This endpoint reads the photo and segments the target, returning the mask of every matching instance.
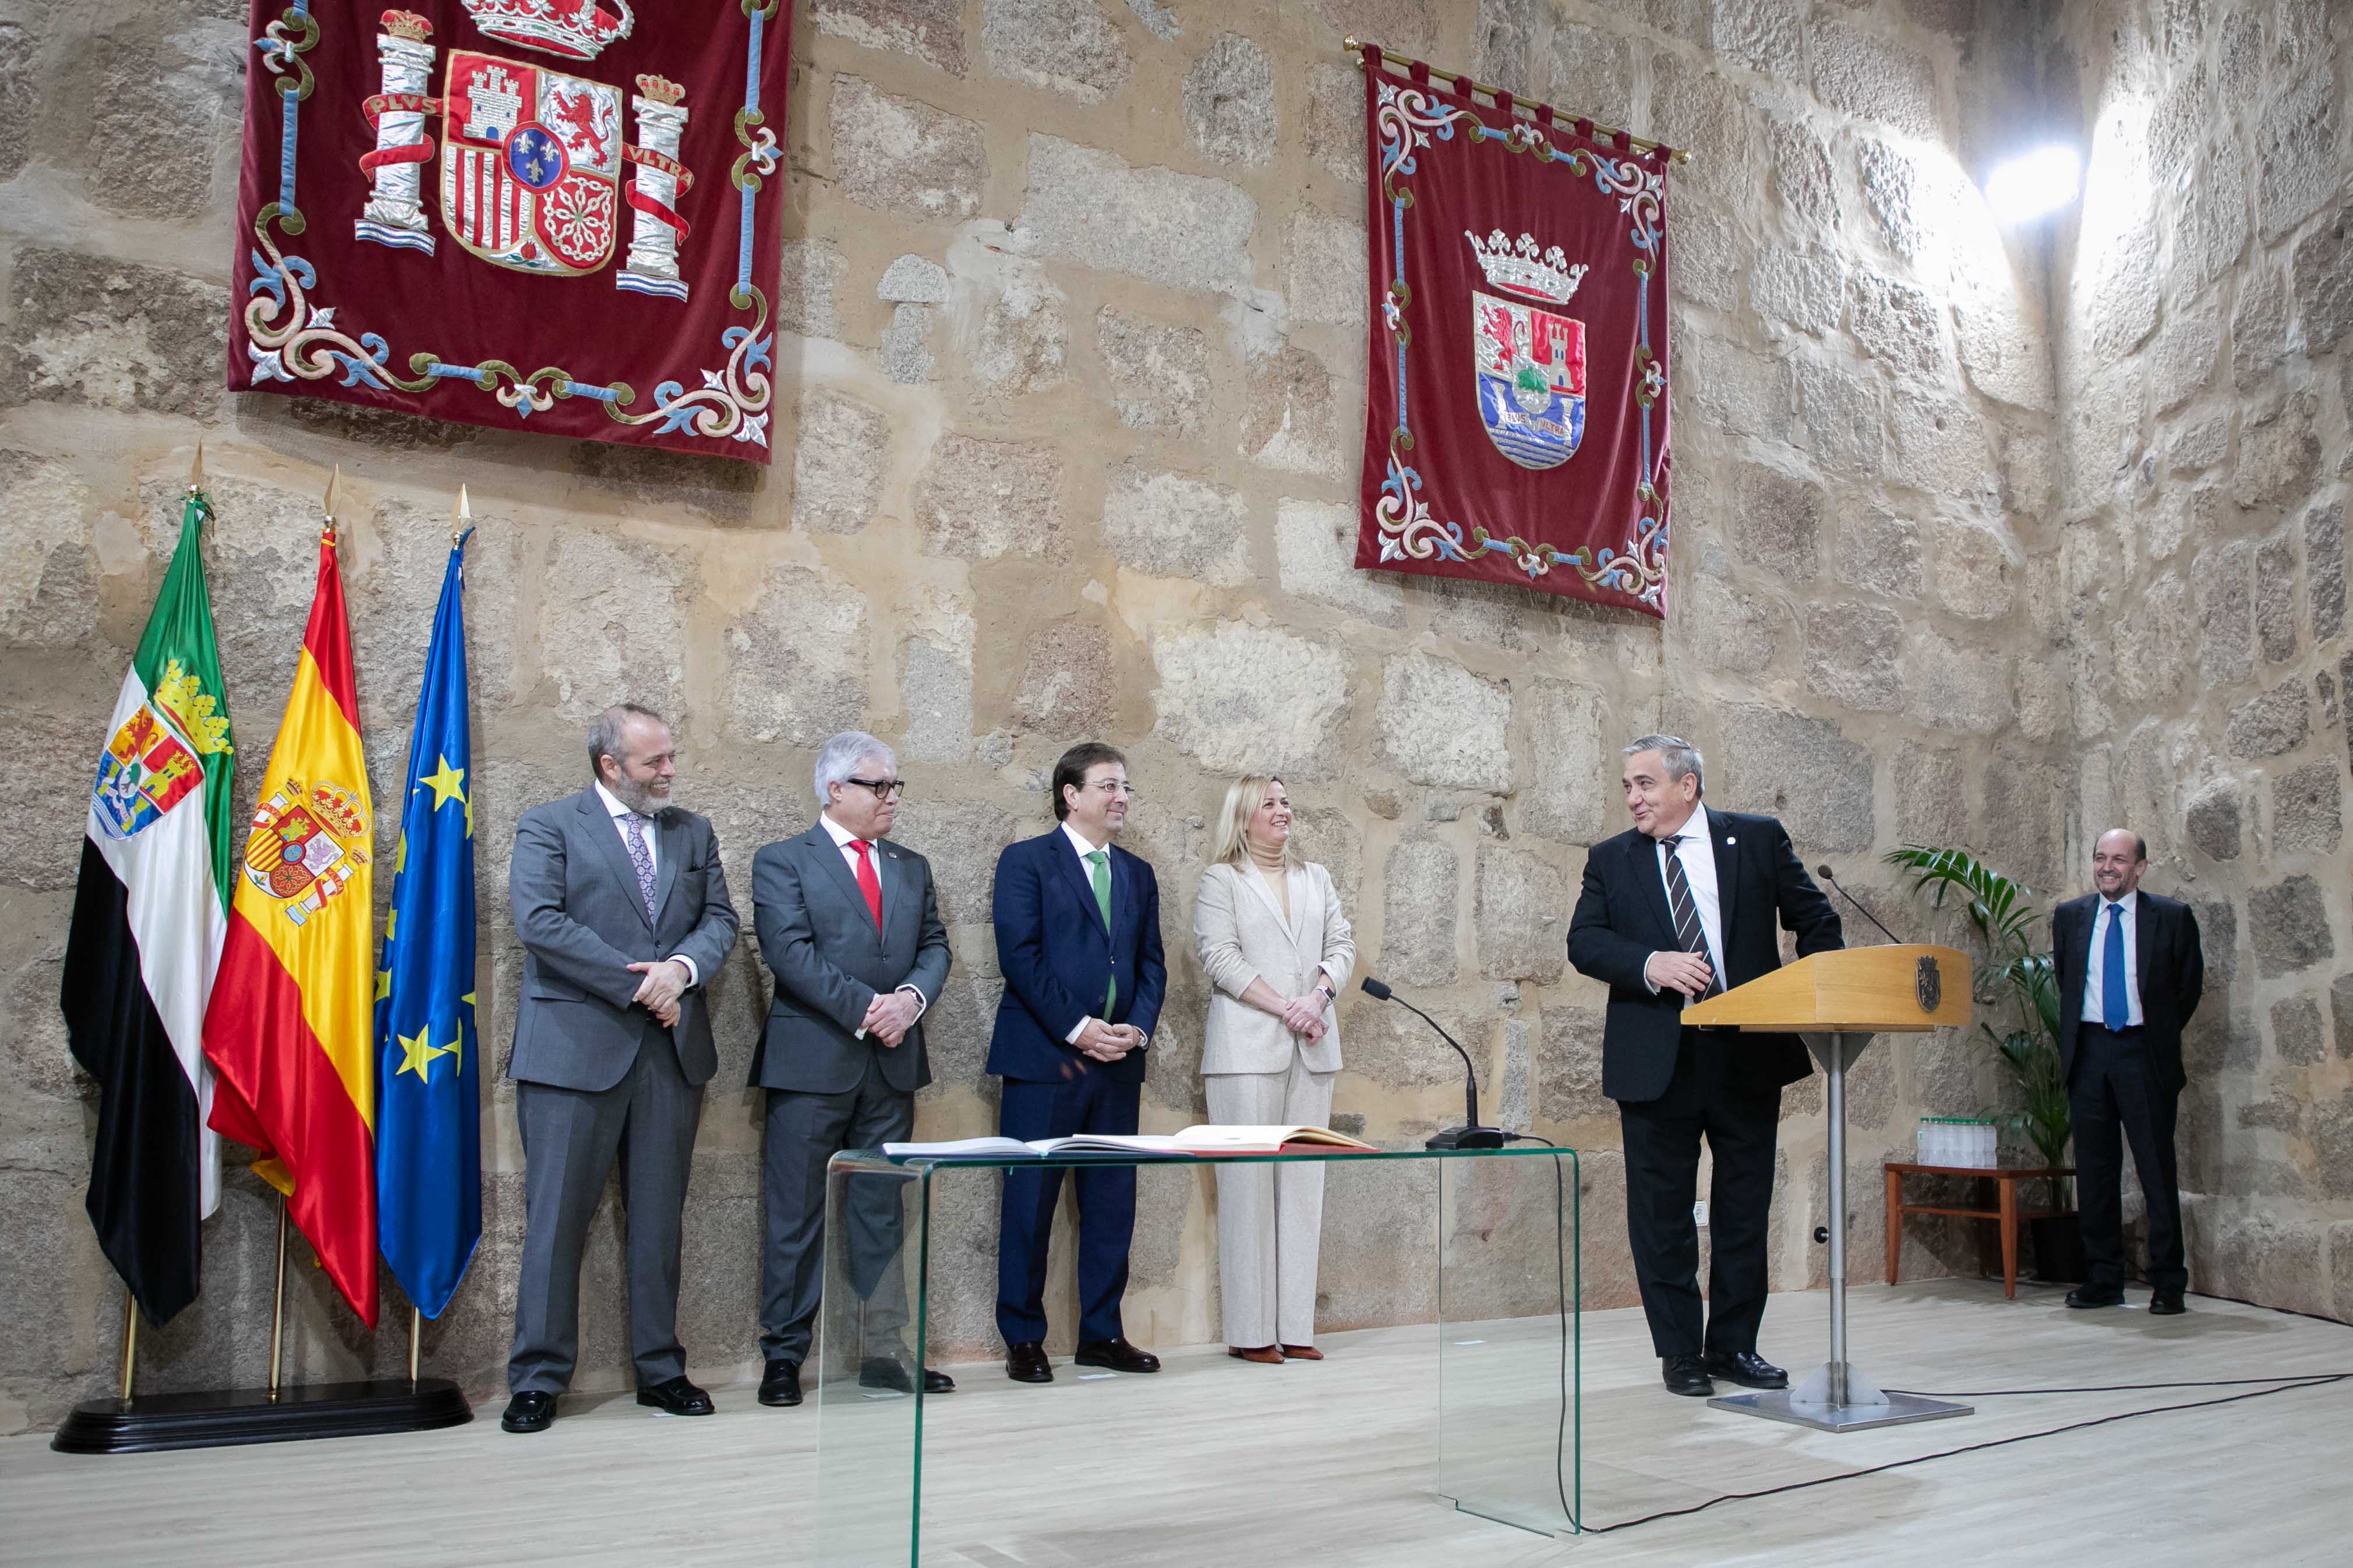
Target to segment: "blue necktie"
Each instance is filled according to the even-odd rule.
[[[2103,1012],[2105,1026],[2111,1031],[2120,1031],[2128,1026],[2129,1011],[2120,903],[2112,902],[2107,905],[2108,916],[2103,955],[2104,983]]]

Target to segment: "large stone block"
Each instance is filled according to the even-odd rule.
[[[2296,608],[2297,576],[2295,547],[2289,539],[2282,535],[2262,542],[2256,552],[2254,621],[2258,646],[2266,663],[2280,663],[2293,657],[2296,650],[2298,628]]]
[[[1718,57],[1757,73],[1788,80],[1803,79],[1807,5],[1804,0],[1718,0],[1714,9],[1711,40]]]
[[[927,637],[905,637],[899,644],[900,707],[905,721],[898,750],[904,760],[944,763],[963,760],[971,753],[973,728],[973,654],[967,621],[965,638],[946,646]]]
[[[1350,431],[1344,430],[1333,376],[1314,355],[1289,343],[1279,342],[1262,351],[1244,354],[1245,402],[1238,450],[1255,463],[1290,472],[1343,480],[1359,456]]]
[[[2293,503],[2309,490],[2318,475],[2322,448],[2316,428],[2317,404],[2312,392],[2299,392],[2273,408],[2242,423],[2232,486],[2233,498],[2243,510],[2284,501]]]
[[[1293,214],[1286,231],[1284,260],[1286,300],[1293,321],[1336,324],[1363,330],[1366,321],[1368,288],[1366,235],[1362,224],[1332,217],[1314,209],[1303,209]]]
[[[863,47],[907,54],[957,77],[965,74],[968,64],[961,0],[818,0],[813,8],[814,25],[820,35],[839,37]]]
[[[1793,217],[1828,241],[1835,237],[1841,216],[1839,183],[1831,165],[1828,142],[1810,122],[1803,121],[1776,121],[1769,132],[1769,166],[1772,186]]]
[[[1811,28],[1810,41],[1815,96],[1830,108],[1883,121],[1910,135],[1929,140],[1942,140],[1944,130],[1940,94],[1934,66],[1925,55],[1834,19],[1818,19]]]
[[[2008,615],[2015,603],[2016,581],[2021,569],[2010,542],[1994,529],[1968,523],[1950,523],[1939,526],[1936,542],[1936,587],[1937,599],[1955,615],[1972,620],[1997,620]]]
[[[1900,599],[1917,599],[1922,589],[1922,554],[1918,531],[1911,520],[1867,510],[1840,521],[1831,566],[1840,583]]]
[[[2224,740],[2232,756],[2253,759],[2281,755],[2301,745],[2310,731],[2309,699],[2303,680],[2294,679],[2232,707],[2224,727]]]
[[[1365,123],[1365,84],[1359,69],[1321,62],[1310,68],[1304,79],[1307,91],[1305,137],[1306,153],[1312,161],[1336,174],[1360,182],[1366,177],[1367,160]]]
[[[2253,669],[2252,612],[2251,548],[2242,541],[2200,555],[2202,570],[2198,574],[2201,637],[2200,647],[2200,672],[2211,685],[2232,685],[2249,679]]]
[[[1075,737],[1113,728],[1117,686],[1109,632],[1102,626],[1070,617],[1038,628],[1028,638],[1022,676],[1013,700],[1014,717],[1026,727],[1046,735]]]
[[[1672,145],[1721,150],[1715,159],[1698,159],[1675,172],[1682,191],[1732,205],[1733,199],[1747,192],[1757,170],[1754,162],[1760,116],[1749,106],[1740,89],[1726,76],[1672,53],[1660,52],[1651,56],[1651,91],[1647,131]]]
[[[1788,439],[1791,395],[1781,363],[1716,338],[1693,335],[1683,338],[1672,366],[1675,396],[1700,414],[1704,422],[1771,440]]]
[[[2307,763],[2274,781],[2271,833],[2273,857],[2332,853],[2339,845],[2342,829],[2342,770],[2332,758]]]
[[[796,528],[819,532],[854,532],[873,517],[879,505],[891,437],[890,420],[881,411],[846,394],[814,384],[804,396],[794,454],[791,521]]]
[[[1238,492],[1226,487],[1178,474],[1149,472],[1130,462],[1111,474],[1102,521],[1103,535],[1115,555],[1125,565],[1151,574],[1229,586],[1248,582],[1255,576],[1250,555],[1249,508]]]
[[[1383,763],[1414,784],[1511,794],[1514,784],[1508,735],[1511,699],[1508,684],[1483,679],[1456,663],[1417,651],[1390,658],[1385,666],[1382,696],[1375,715],[1377,752]]]
[[[1849,329],[1865,350],[1896,375],[1913,377],[1934,385],[1949,384],[1951,357],[1945,345],[1941,308],[1926,291],[1873,271],[1862,269],[1852,277]]]
[[[1278,501],[1276,534],[1280,583],[1284,593],[1320,603],[1377,625],[1398,627],[1404,621],[1403,589],[1395,574],[1357,569],[1354,564],[1359,521],[1356,505],[1284,499]]]
[[[1769,596],[1744,592],[1713,576],[1700,576],[1689,586],[1688,613],[1679,617],[1693,651],[1707,668],[1763,673],[1772,663],[1783,643],[1789,617],[1782,606]],[[1678,599],[1678,608],[1687,602]]]
[[[2191,846],[2216,862],[2238,859],[2242,847],[2242,809],[2237,791],[2227,781],[2218,781],[2206,786],[2189,801],[2185,813],[2185,833]]]
[[[1124,427],[1195,436],[1201,428],[1211,395],[1206,336],[1197,328],[1152,321],[1106,307],[1097,316],[1097,346],[1113,392],[1118,420]]]
[[[15,449],[0,448],[0,517],[11,524],[0,531],[0,642],[15,647],[74,646],[94,637],[99,628],[98,566],[86,514],[90,497],[87,485],[69,463]]]
[[[813,237],[802,237],[783,241],[776,319],[778,329],[817,338],[838,338],[840,330],[835,298],[847,279],[848,264],[834,241]]]
[[[212,208],[217,155],[242,121],[243,74],[251,46],[237,22],[215,17],[175,30],[160,48],[109,37],[63,79],[46,83],[52,92],[62,87],[85,106],[69,153],[84,174],[87,197],[101,209],[149,218],[183,219]]]
[[[1912,488],[1960,500],[1975,499],[1989,505],[1997,503],[2000,488],[1984,420],[1969,404],[1955,398],[1900,396],[1894,401],[1894,468]]]
[[[974,374],[994,390],[1015,395],[1045,390],[1064,381],[1068,330],[1063,309],[1067,299],[1037,265],[1003,259],[1003,264],[990,269],[996,276],[972,280],[981,298],[958,313],[959,335]]]
[[[1730,703],[1718,711],[1721,743],[1714,767],[1722,786],[1710,795],[1728,809],[1768,812],[1782,818],[1804,856],[1824,852],[1849,852],[1870,848],[1874,837],[1873,760],[1868,748],[1846,739],[1833,723],[1757,704]]]
[[[2297,875],[2252,891],[2248,898],[2248,931],[2262,975],[2270,978],[2299,971],[2333,957],[2336,952],[2325,897],[2319,884],[2310,876]]]
[[[0,342],[0,405],[53,401],[117,411],[135,410],[204,419],[214,417],[222,405],[221,368],[227,358],[227,326],[232,301],[226,288],[159,268],[28,246],[16,251],[10,282],[14,321]]]
[[[1453,984],[1458,975],[1455,938],[1458,896],[1458,862],[1453,847],[1433,837],[1401,840],[1390,853],[1384,873],[1384,912],[1381,942],[1376,957],[1379,974],[1393,983],[1421,987]]]
[[[2194,648],[2189,592],[2178,576],[2168,572],[2143,592],[2132,612],[2116,623],[2110,658],[2116,693],[2125,702],[2152,708],[2164,704],[2184,685],[2190,672]]]
[[[1959,752],[1908,746],[1897,752],[1893,764],[1897,836],[1904,844],[1950,847],[1964,843],[1968,831],[1968,808],[1965,774]]]
[[[920,222],[956,221],[976,215],[989,170],[981,124],[919,101],[885,93],[860,77],[845,75],[835,78],[828,125],[836,190],[859,205]]]
[[[557,710],[568,720],[587,720],[613,702],[634,701],[656,709],[677,724],[683,697],[684,647],[695,575],[691,556],[677,549],[575,529],[559,533],[550,556],[544,580],[564,589],[544,596],[540,610],[539,664],[554,685]]]
[[[1760,314],[1820,339],[1836,328],[1843,314],[1846,282],[1846,265],[1835,255],[1802,253],[1770,246],[1759,252],[1749,278],[1750,294]]]
[[[1972,385],[1987,395],[2033,412],[2049,412],[2055,401],[2045,339],[2008,287],[2006,276],[1999,285],[1966,289],[1953,305],[1958,356]]]
[[[1630,125],[1633,75],[1630,44],[1624,37],[1563,18],[1555,21],[1550,46],[1542,66],[1546,74],[1536,96],[1595,119],[1598,124],[1619,126]]]
[[[1350,661],[1343,649],[1270,627],[1221,620],[1206,626],[1165,629],[1155,636],[1152,650],[1158,683],[1153,694],[1156,713],[1154,732],[1214,772],[1279,772],[1311,778],[1329,777],[1340,767],[1339,729],[1347,708]]]
[[[1546,1123],[1616,1121],[1616,1104],[1601,1094],[1603,1015],[1600,1008],[1547,1005],[1544,1010],[1535,1058],[1537,1115]]]
[[[2293,252],[2291,269],[2298,316],[2307,354],[2316,356],[2333,349],[2353,326],[2353,205],[2348,205],[2306,237]]]
[[[1805,623],[1805,673],[1809,689],[1845,707],[1862,710],[1892,711],[1903,706],[1905,693],[1896,662],[1905,630],[1904,618],[1892,609],[1861,604],[1825,605],[1809,616]]]
[[[2218,301],[2211,299],[2170,311],[2157,338],[2152,363],[2153,400],[2159,415],[2170,413],[2193,400],[2214,380],[2221,354],[2221,320]]]
[[[1704,206],[1684,208],[1678,217],[1674,243],[1675,291],[1683,303],[1699,302],[1725,312],[1738,311],[1741,282],[1756,252],[1753,243],[1725,215]]]
[[[2327,1054],[2323,1023],[2317,1001],[2310,995],[2299,995],[2284,999],[2273,1005],[2270,1015],[2274,1055],[2284,1063],[2306,1066],[2319,1063]]]
[[[2146,218],[2106,238],[2096,255],[2089,310],[2093,353],[2101,363],[2113,363],[2124,359],[2145,342],[2155,330],[2159,293],[2159,237],[2153,218]]]
[[[886,377],[897,384],[917,386],[930,383],[935,360],[931,347],[930,337],[934,310],[920,304],[902,303],[896,305],[878,345],[878,364]]]
[[[993,804],[927,799],[911,793],[894,825],[892,839],[927,858],[943,921],[953,928],[981,927],[990,921],[995,871],[1000,852],[1018,838],[1044,830],[1048,822],[1025,823],[1008,811]]]
[[[1525,692],[1531,768],[1521,793],[1518,822],[1523,832],[1577,844],[1591,844],[1605,835],[1615,755],[1604,742],[1605,706],[1599,691],[1564,682],[1533,681]]]
[[[811,750],[839,731],[860,726],[868,711],[867,654],[868,620],[863,595],[830,573],[776,563],[764,570],[762,592],[748,611],[731,621],[723,638],[730,656],[730,675],[723,688],[731,730],[744,740]]]
[[[1136,169],[1114,154],[1034,132],[1029,139],[1029,176],[1021,211],[1011,230],[1010,246],[1018,254],[1060,258],[1092,268],[1127,274],[1171,289],[1237,295],[1250,288],[1253,275],[1248,248],[1259,216],[1253,197],[1222,180],[1150,168]]]
[[[2195,287],[2211,283],[2232,269],[2244,248],[2249,228],[2250,189],[2243,176],[2243,159],[2234,147],[2219,147],[2210,142],[2197,162],[2182,194],[2174,224],[2176,259]]]
[[[2344,541],[2344,504],[2340,500],[2313,506],[2305,516],[2304,526],[2311,634],[2316,646],[2335,638],[2343,630],[2347,596],[2347,579]]]
[[[1743,559],[1786,581],[1803,582],[1816,575],[1820,569],[1820,537],[1827,500],[1822,490],[1810,481],[1759,466],[1743,464],[1736,480],[1736,505],[1730,521],[1732,536]]]
[[[2232,316],[2232,367],[2234,384],[2242,392],[2256,390],[2276,372],[2285,357],[2290,294],[2286,281],[2274,269],[2252,266],[2241,275]]]
[[[1096,105],[1117,94],[1128,80],[1133,65],[1122,33],[1093,0],[985,0],[982,10],[982,46],[992,71],[1030,87],[1060,94],[1082,104]]]
[[[1575,893],[1562,870],[1524,849],[1492,842],[1482,844],[1477,859],[1474,923],[1482,974],[1487,978],[1550,985],[1560,978],[1566,967],[1566,937]]]
[[[2335,153],[2338,100],[2334,73],[2326,58],[2316,62],[2274,97],[2263,111],[2257,136],[2258,205],[2263,235],[2266,242],[2276,240],[2316,212],[2341,190],[2342,166]]]
[[[1220,163],[1253,165],[1268,164],[1275,154],[1277,121],[1273,74],[1266,51],[1243,34],[1221,31],[1183,78],[1181,99],[1187,134],[1205,156]]]
[[[1013,553],[1043,556],[1060,543],[1063,466],[1057,450],[1049,444],[989,441],[955,434],[942,436],[916,488],[914,510],[927,552],[985,561]]]

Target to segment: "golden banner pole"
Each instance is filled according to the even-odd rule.
[[[132,1397],[139,1310],[134,1293],[126,1286],[125,1294],[125,1319],[121,1351],[121,1399],[127,1404]]]
[[[274,1297],[269,1375],[269,1393],[270,1400],[276,1402],[280,1394],[287,1244],[289,1219],[285,1195],[280,1193],[278,1209]]]

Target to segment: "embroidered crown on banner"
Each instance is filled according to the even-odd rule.
[[[1585,264],[1569,265],[1562,248],[1556,245],[1541,252],[1533,235],[1523,233],[1514,243],[1497,228],[1483,241],[1469,231],[1464,231],[1489,283],[1495,288],[1556,303],[1567,303],[1576,293],[1588,268]]]
[[[627,0],[611,0],[618,8],[617,16],[600,7],[595,0],[462,0],[479,29],[486,35],[573,59],[592,60],[606,45],[630,36],[635,18]]]

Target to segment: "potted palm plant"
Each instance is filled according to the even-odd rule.
[[[2037,946],[2041,921],[2027,885],[2006,877],[1964,850],[1910,845],[1886,854],[1883,860],[1914,875],[1913,891],[1940,909],[1956,900],[1984,948],[1984,962],[1976,971],[1974,1001],[1984,1006],[2015,1005],[2016,1025],[1998,1031],[1993,1021],[1980,1020],[1978,1027],[2020,1089],[2020,1108],[1988,1112],[1999,1126],[2031,1143],[2049,1168],[2065,1163],[2072,1130],[2068,1089],[2059,1051],[2060,1005],[2053,954]],[[2065,1178],[2052,1178],[2053,1215],[2030,1222],[2037,1264],[2044,1279],[2073,1283],[2086,1278],[2082,1244]]]

